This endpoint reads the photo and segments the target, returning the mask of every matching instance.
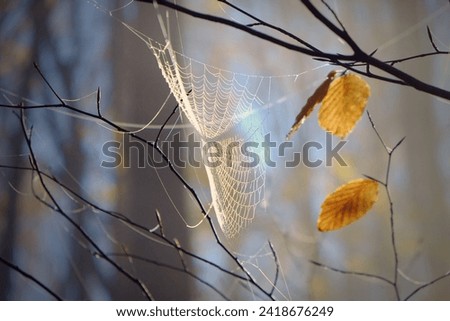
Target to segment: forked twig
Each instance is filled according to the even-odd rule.
[[[140,288],[147,299],[153,300],[153,297],[145,285],[139,280],[125,270],[115,262],[105,255],[105,254],[97,244],[87,233],[82,227],[78,224],[65,212],[51,192],[47,185],[40,169],[33,149],[31,140],[32,130],[28,131],[26,125],[24,109],[20,109],[20,121],[22,130],[30,157],[29,156],[31,168],[38,175],[39,183],[51,201],[43,203],[61,215],[90,243],[100,255],[99,257],[103,258],[121,273]],[[42,200],[39,197],[38,200]]]
[[[398,274],[399,276],[398,267],[399,263],[398,256],[398,252],[396,243],[394,223],[394,210],[393,203],[389,187],[389,180],[392,156],[394,152],[400,145],[404,141],[405,137],[398,141],[393,148],[389,148],[378,131],[372,118],[369,112],[367,110],[367,114],[372,127],[388,156],[388,162],[384,181],[367,175],[363,175],[368,178],[377,182],[383,186],[388,197],[390,213],[390,230],[394,261],[394,272],[393,281],[387,278],[379,275],[362,272],[351,271],[335,268],[313,260],[309,261],[314,265],[343,274],[353,275],[376,279],[380,280],[392,286],[394,289],[395,296],[397,300],[401,299],[398,286]]]
[[[389,148],[384,141],[381,136],[377,129],[373,120],[368,110],[367,111],[367,115],[372,127],[378,138],[380,142],[383,146],[388,156],[388,162],[386,170],[385,181],[383,182],[378,180],[384,187],[389,202],[390,218],[391,240],[392,247],[394,260],[394,277],[393,284],[397,300],[400,300],[400,295],[398,287],[398,275],[399,277],[398,269],[399,261],[398,256],[398,252],[396,242],[395,230],[394,221],[394,212],[393,203],[389,186],[389,181],[391,165],[392,156],[394,152],[400,145],[404,141],[405,137],[398,141],[393,148]]]

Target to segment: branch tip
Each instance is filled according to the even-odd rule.
[[[431,31],[428,25],[427,26],[427,31],[428,37],[432,46],[436,52],[437,53],[441,53],[441,52],[438,48],[434,42]]]
[[[100,102],[101,98],[101,94],[100,87],[98,87],[97,90],[96,102],[97,108],[97,112],[99,117],[102,118],[101,111]]]
[[[396,148],[400,146],[405,139],[406,137],[405,135],[403,138],[398,141],[396,145],[392,148],[391,147],[390,154],[392,154],[396,149]]]

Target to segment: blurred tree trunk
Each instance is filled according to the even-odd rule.
[[[29,93],[33,85],[32,69],[29,64],[23,65],[21,61],[37,52],[39,39],[35,36],[29,51],[20,52],[16,37],[32,29],[21,24],[14,25],[8,34],[6,26],[11,22],[7,16],[0,16],[0,45],[3,49],[2,55],[6,58],[0,61],[0,87],[16,90],[20,94]],[[17,244],[17,232],[20,221],[20,196],[15,188],[20,189],[23,179],[28,176],[25,171],[0,170],[0,181],[0,256],[14,263],[14,255]],[[8,110],[3,110],[0,119],[0,149],[4,157],[2,161],[12,166],[17,166],[21,160],[19,156],[23,150],[24,139],[21,128],[16,116]],[[12,280],[16,273],[4,264],[0,264],[0,301],[14,298]],[[18,6],[4,4],[0,4],[0,9],[14,11]],[[21,3],[22,9],[28,12],[32,12],[34,7],[27,3]]]
[[[58,94],[64,97],[75,97],[77,93],[77,74],[84,66],[80,58],[83,50],[79,16],[80,3],[70,2],[69,16],[64,20],[68,24],[62,34],[55,32],[53,18],[63,13],[64,4],[56,1],[21,1],[21,4],[12,5],[9,15],[16,25],[3,39],[4,43],[10,42],[9,51],[5,51],[5,63],[9,66],[0,66],[7,70],[11,69],[11,74],[0,78],[11,80],[1,86],[27,98],[32,98],[32,92],[47,102],[56,100],[32,66],[33,60],[42,67],[50,82],[56,86]],[[21,183],[24,177],[30,178],[27,171],[3,171],[4,175],[0,188],[1,193],[0,208],[1,217],[0,242],[0,255],[18,265],[52,288],[64,298],[72,300],[86,299],[91,298],[84,287],[85,282],[93,272],[89,267],[92,261],[92,255],[78,243],[75,230],[63,235],[69,240],[65,256],[72,264],[69,268],[65,259],[60,259],[58,269],[62,272],[60,276],[50,274],[52,262],[47,262],[45,257],[35,253],[45,253],[50,256],[64,248],[65,240],[55,241],[49,249],[43,242],[29,242],[43,231],[41,226],[27,234],[28,219],[33,221],[44,208],[31,196],[25,197],[12,188],[21,189]],[[38,134],[42,139],[47,133],[51,136],[46,147],[42,147],[34,137],[32,143],[38,155],[47,147],[47,153],[55,152],[52,164],[41,164],[43,171],[49,166],[54,170],[53,174],[79,194],[86,196],[79,184],[85,175],[84,166],[85,159],[81,147],[83,133],[76,119],[49,112],[41,119],[32,112],[26,112],[28,125],[32,125],[44,122],[48,132]],[[25,158],[20,156],[27,148],[23,146],[24,139],[18,118],[8,110],[2,110],[1,124],[2,134],[2,153],[13,157],[10,165],[29,166]],[[25,287],[11,287],[19,274],[1,263],[0,268],[0,299],[36,298],[36,294]],[[61,51],[57,49],[62,36],[71,44],[72,59],[67,59]],[[79,225],[84,227],[84,213],[71,214],[69,209],[70,214]],[[49,210],[41,219],[48,222],[53,213]],[[29,42],[24,44],[16,43],[21,39],[29,35]],[[0,23],[9,23],[8,19],[2,18]],[[25,184],[24,190],[28,190],[29,179]],[[18,230],[25,234],[15,237]],[[36,274],[40,269],[45,272],[41,274]],[[54,142],[56,151],[50,147]],[[44,228],[51,229],[51,225]]]
[[[11,187],[18,188],[25,173],[21,171],[4,171],[0,186],[0,211],[1,215],[0,224],[0,256],[6,260],[13,261],[14,248],[16,240],[16,233],[18,218],[18,193]],[[0,263],[0,301],[8,300],[10,298],[11,284],[11,274],[15,272],[5,265]],[[20,133],[16,133],[21,130],[17,127],[17,131],[9,131],[12,135],[8,137],[2,136],[10,142],[15,141],[9,148],[2,146],[2,150],[6,151],[12,155],[16,155],[20,154],[23,142]],[[11,116],[1,119],[7,121],[9,120],[14,121]],[[2,127],[7,125],[2,120]]]

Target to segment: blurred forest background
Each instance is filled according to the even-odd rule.
[[[48,104],[59,103],[32,65],[36,62],[58,94],[71,105],[92,113],[96,113],[96,89],[101,87],[103,116],[132,130],[141,127],[154,117],[170,92],[153,56],[144,43],[104,10],[114,10],[114,16],[154,39],[163,41],[155,10],[151,4],[124,1],[4,0],[0,2],[0,99],[3,104]],[[393,287],[377,279],[339,273],[311,264],[310,259],[343,270],[371,273],[391,279],[395,276],[389,221],[389,202],[380,189],[380,200],[366,217],[343,230],[327,233],[319,233],[315,227],[323,198],[340,185],[365,174],[382,180],[386,174],[387,155],[364,114],[341,153],[348,166],[286,167],[267,168],[264,200],[253,223],[233,240],[222,239],[224,245],[234,253],[258,283],[269,291],[278,267],[279,277],[272,297],[282,300],[394,300]],[[392,157],[390,186],[394,204],[395,231],[399,256],[399,289],[401,297],[450,270],[450,102],[409,88],[365,78],[372,90],[368,108],[381,135],[390,147],[406,136],[405,140]],[[26,112],[28,126],[33,126],[32,144],[41,169],[53,175],[79,194],[102,207],[122,213],[135,222],[151,227],[157,225],[155,210],[160,211],[167,238],[176,238],[182,247],[235,273],[242,273],[214,238],[206,220],[196,228],[187,228],[201,221],[202,215],[188,191],[168,168],[102,168],[102,145],[109,140],[122,141],[122,135],[111,131],[88,118],[78,118],[68,111],[40,109]],[[28,272],[65,300],[145,300],[139,288],[107,262],[92,255],[92,247],[63,217],[36,200],[34,193],[48,200],[36,176],[25,170],[11,169],[4,166],[29,166],[28,152],[18,118],[11,109],[1,108],[0,113],[0,214],[0,257]],[[282,141],[304,102],[334,67],[226,27],[169,11],[174,34],[183,39],[181,48],[186,56],[211,65],[241,73],[294,77],[274,77],[270,90],[271,108],[267,109],[262,126],[276,141]],[[191,272],[214,286],[229,299],[268,299],[255,287],[204,262],[185,255],[183,264],[176,250],[133,228],[87,206],[57,186],[51,185],[53,194],[68,213],[113,260],[145,284],[157,300],[221,300],[223,296],[187,273],[166,266],[182,268],[185,263]],[[369,53],[378,48],[376,57],[385,60],[433,51],[427,33],[428,25],[440,50],[450,50],[450,6],[448,1],[363,1],[328,1],[359,45]],[[324,50],[349,53],[348,47],[311,15],[299,1],[239,1],[239,6],[256,16],[295,34]],[[450,90],[450,55],[437,55],[401,63],[396,66],[422,80],[444,89]],[[7,265],[0,263],[0,300],[52,300],[48,293]],[[224,3],[206,1],[179,1],[190,8],[245,23],[253,22]],[[294,137],[294,152],[298,152],[306,141],[325,142],[325,134],[318,125],[316,111]],[[203,169],[184,168],[180,170],[208,208],[211,201],[207,179]],[[450,300],[450,278],[445,278],[413,296],[417,300]],[[152,142],[176,103],[172,96],[153,125],[138,134]],[[160,138],[169,141],[175,133],[187,134],[192,130],[174,116]],[[136,165],[137,150],[122,155]],[[276,158],[280,165],[292,155]],[[322,4],[317,2],[319,10],[330,14]],[[261,30],[286,39],[273,31]],[[315,156],[324,158],[323,149]]]

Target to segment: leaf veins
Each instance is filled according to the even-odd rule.
[[[370,94],[370,88],[365,80],[355,74],[347,74],[336,79],[331,83],[318,114],[318,120],[320,125],[324,130],[332,132],[335,135],[342,138],[346,137],[353,129],[363,113]]]
[[[336,230],[346,226],[356,221],[366,214],[372,207],[378,198],[378,182],[370,179],[356,179],[341,186],[332,193],[328,195],[322,204],[320,213],[317,224],[318,230],[322,232]]]

